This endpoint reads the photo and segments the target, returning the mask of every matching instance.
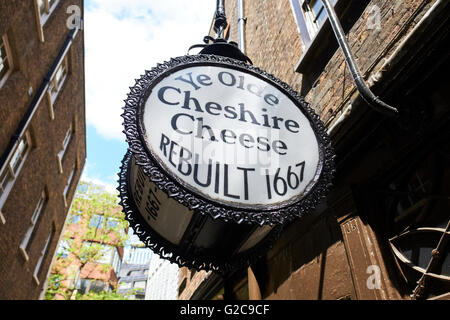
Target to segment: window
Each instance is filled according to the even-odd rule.
[[[300,94],[306,96],[311,88],[315,85],[316,81],[336,51],[339,47],[338,43],[328,19],[328,15],[324,6],[322,0],[291,0],[291,7],[297,26],[303,50],[300,59],[295,67],[295,71],[303,74]],[[349,32],[356,22],[360,19],[370,0],[351,0],[347,1],[331,0],[330,1],[339,19],[345,33]]]
[[[134,283],[134,288],[137,289],[145,289],[146,287],[146,283],[148,282],[144,281],[137,281],[135,282]]]
[[[41,42],[44,42],[44,38],[43,27],[48,20],[54,10],[59,2],[59,0],[35,0],[35,4],[36,12],[37,22],[39,37]]]
[[[89,224],[89,227],[95,228],[102,229],[103,227],[104,216],[103,215],[95,214],[91,217]]]
[[[303,42],[304,48],[307,48],[314,39],[317,34],[322,26],[327,17],[327,13],[321,0],[291,0],[292,9],[293,9],[299,31]],[[334,5],[338,0],[331,0],[331,3]]]
[[[52,120],[55,118],[54,113],[54,104],[57,97],[62,88],[67,76],[69,67],[68,60],[68,55],[66,54],[56,69],[52,78],[51,78],[47,93],[50,108],[49,112]]]
[[[0,175],[0,208],[3,206],[22,167],[29,152],[31,145],[31,138],[29,132],[26,132],[24,136],[20,139],[18,144],[8,163],[3,171]]]
[[[117,275],[121,266],[121,262],[119,253],[117,248],[114,246],[100,243],[91,241],[85,241],[83,244],[83,249],[84,253],[83,255],[83,259],[91,260],[98,263],[112,266]]]
[[[128,290],[132,288],[132,283],[130,282],[121,282],[119,285],[119,290]]]
[[[81,216],[81,212],[77,212],[79,213],[74,214],[73,213],[71,217],[70,218],[69,223],[74,224],[78,223],[80,220]]]
[[[46,240],[37,263],[33,274],[33,278],[38,286],[40,282],[38,277],[42,266],[42,264],[48,252],[49,244],[50,244],[55,232],[55,227],[53,224],[52,227],[51,231]]]
[[[31,217],[31,224],[28,229],[19,247],[22,254],[26,261],[30,260],[29,259],[27,252],[30,243],[36,227],[37,223],[45,205],[47,199],[47,195],[44,189],[41,194],[37,204]]]
[[[73,240],[72,239],[69,239],[65,240],[61,240],[59,244],[59,246],[56,253],[59,258],[66,258],[69,256],[70,250],[72,243]]]
[[[0,89],[2,86],[6,81],[8,77],[11,73],[13,68],[13,64],[11,51],[9,45],[8,39],[6,35],[0,37]]]
[[[109,217],[107,218],[106,227],[109,229],[113,229],[117,227],[119,223],[119,220],[117,218]]]
[[[83,294],[87,294],[89,292],[95,292],[97,293],[108,290],[108,285],[104,283],[104,282],[100,280],[90,279],[79,279],[77,283],[76,288],[77,288],[79,293]]]
[[[65,207],[69,206],[68,205],[67,197],[68,195],[69,190],[73,180],[76,168],[75,164],[70,174],[69,175],[66,186],[65,187],[63,193],[63,198]]]
[[[70,126],[68,130],[67,131],[62,144],[62,149],[58,152],[57,157],[58,161],[58,165],[60,174],[64,173],[63,172],[63,165],[62,165],[64,157],[65,154],[72,137],[73,133],[72,123]]]
[[[448,213],[450,206],[450,192],[445,179],[450,176],[450,168],[448,161],[450,154],[448,147],[441,146],[436,150],[418,160],[414,160],[414,165],[405,166],[405,169],[399,172],[395,179],[389,182],[381,194],[385,197],[382,202],[387,216],[385,223],[384,230],[394,258],[396,260],[397,274],[412,296],[417,299],[423,298],[427,299],[448,293],[450,280],[450,246],[446,239],[450,233],[450,222]]]

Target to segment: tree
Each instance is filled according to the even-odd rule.
[[[115,290],[107,291],[103,288],[108,286],[117,287],[117,279],[116,274],[120,265],[120,253],[128,237],[127,235],[128,223],[124,218],[121,207],[118,203],[117,194],[108,193],[104,188],[93,184],[81,181],[78,187],[61,241],[57,253],[56,259],[53,265],[46,292],[46,299],[114,300],[126,298],[121,295],[117,294]],[[76,286],[87,282],[86,292],[80,293]],[[95,292],[89,292],[92,286]]]

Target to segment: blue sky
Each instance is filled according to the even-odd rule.
[[[85,5],[84,20],[86,75],[86,111],[87,133],[87,162],[81,179],[103,185],[112,192],[117,186],[117,176],[121,161],[127,149],[122,124],[122,108],[130,86],[134,85],[134,80],[147,70],[173,57],[185,55],[191,45],[201,43],[204,36],[208,33],[214,13],[216,0],[192,0],[188,1],[172,0],[86,0]]]

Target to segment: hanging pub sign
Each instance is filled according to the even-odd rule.
[[[129,150],[124,159],[120,174],[120,194],[126,217],[147,246],[181,266],[217,270],[226,269],[249,261],[249,257],[261,254],[278,236],[283,225],[311,210],[325,197],[333,172],[333,152],[323,124],[302,97],[289,86],[270,74],[242,61],[216,55],[199,54],[175,58],[154,68],[137,80],[126,100],[123,116]]]

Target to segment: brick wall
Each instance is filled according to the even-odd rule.
[[[0,299],[37,299],[44,285],[48,270],[62,230],[69,207],[84,165],[86,155],[84,89],[84,35],[80,30],[71,46],[69,54],[69,73],[54,105],[55,119],[50,118],[47,94],[41,101],[29,125],[33,146],[15,183],[1,211],[6,220],[5,224],[0,225]],[[17,129],[45,77],[58,55],[70,30],[66,26],[66,3],[61,1],[44,26],[45,43],[39,40],[35,9],[32,1],[14,1],[0,0],[0,35],[7,34],[13,54],[14,70],[0,90],[0,150],[2,154]],[[48,199],[37,225],[28,250],[29,260],[25,260],[19,251],[19,246],[30,224],[31,216],[44,187],[47,192]],[[33,280],[33,272],[51,228],[56,229],[38,276],[39,284]],[[63,159],[63,172],[59,173],[57,155],[61,149],[64,138],[71,123],[74,124],[74,134]],[[67,207],[63,199],[63,192],[73,166],[76,162],[76,170],[68,194]],[[75,0],[70,3],[83,7],[82,0]]]
[[[358,214],[347,184],[341,180],[333,199],[329,199],[329,212],[316,219],[312,217],[290,225],[276,244],[268,253],[261,265],[252,266],[261,288],[263,298],[272,299],[402,299],[389,278],[384,279],[383,290],[379,292],[368,292],[363,280],[359,285],[355,279],[363,275],[364,280],[366,264],[376,264],[385,269],[377,238],[370,225],[361,221],[359,216],[346,221],[342,216]],[[256,66],[269,72],[287,83],[296,90],[304,93],[306,99],[328,127],[332,126],[348,104],[354,101],[358,95],[346,65],[343,55],[338,47],[324,65],[310,88],[302,88],[304,75],[295,71],[302,56],[306,51],[300,36],[289,0],[272,1],[268,0],[253,1],[244,0],[245,34],[246,53]],[[435,1],[409,0],[403,1],[371,0],[352,23],[347,34],[347,39],[362,74],[370,86],[385,62]],[[238,42],[238,1],[226,1],[226,12],[230,28],[230,41]],[[360,250],[366,254],[365,260],[360,257],[355,257],[361,265],[358,270],[351,270],[355,262],[348,257],[351,250]],[[380,28],[369,28],[367,24],[373,13],[373,5],[380,12]],[[355,230],[365,237],[358,240],[350,239],[345,228],[347,223],[355,223]],[[195,285],[188,282],[187,292],[195,291]],[[337,197],[347,199],[345,205],[336,201]],[[334,36],[319,41],[335,41]],[[310,64],[315,64],[315,60],[311,59]],[[374,92],[379,95],[384,92]]]
[[[302,88],[302,74],[295,72],[295,68],[303,53],[302,43],[289,0],[272,1],[268,0],[244,1],[244,15],[247,19],[245,29],[246,53],[254,64],[281,79],[300,92]],[[430,1],[412,0],[402,1],[372,0],[366,8],[360,18],[356,21],[348,34],[348,41],[362,74],[368,79],[378,71],[384,59],[389,56],[401,40],[405,37],[432,4]],[[327,64],[317,81],[305,97],[326,124],[330,124],[339,114],[344,104],[356,97],[352,80],[348,71],[341,51],[337,50]],[[237,1],[226,1],[226,14],[231,27],[230,40],[238,43],[238,16]],[[380,17],[381,29],[367,29],[367,22],[372,13],[371,8],[375,4],[380,10]]]

